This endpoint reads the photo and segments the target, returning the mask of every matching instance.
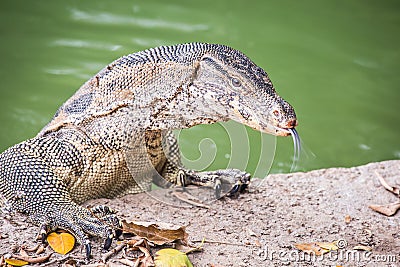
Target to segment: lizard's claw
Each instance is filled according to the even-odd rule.
[[[111,225],[113,229],[116,229],[113,231],[108,231],[104,246],[104,250],[108,250],[112,244],[112,240],[113,238],[117,239],[121,236],[122,232],[122,226],[121,222],[116,215],[116,211],[107,206],[103,205],[98,205],[91,208],[90,209],[91,212],[99,219],[107,224]]]
[[[238,181],[226,195],[229,197],[237,197],[239,194],[244,192],[247,188],[249,184],[249,182],[245,183],[241,182],[243,181]]]
[[[215,192],[215,197],[218,199],[225,195],[229,197],[237,197],[239,193],[243,193],[248,186],[251,178],[250,174],[236,169],[226,169],[222,170],[201,172],[198,172],[190,170],[186,172],[186,184],[192,184],[202,186],[206,186],[214,188]]]
[[[41,237],[41,241],[43,245],[44,244],[46,240],[48,231],[48,225],[46,224],[42,224],[40,228],[40,233],[39,233]]]
[[[113,238],[115,237],[114,234],[111,230],[109,230],[108,235],[105,241],[104,245],[103,249],[104,247],[104,250],[108,250],[110,247],[112,243]]]
[[[116,230],[113,229],[120,226],[120,222],[112,210],[105,206],[103,206],[104,210],[100,211],[98,207],[90,209],[85,208],[74,203],[60,205],[56,208],[52,209],[52,212],[39,215],[38,214],[30,216],[34,222],[40,222],[41,227],[40,231],[42,242],[45,242],[48,232],[52,229],[60,228],[69,231],[77,240],[80,244],[84,245],[86,252],[86,258],[89,259],[91,255],[91,244],[89,236],[97,236],[105,238],[104,249],[109,249],[112,243],[112,239],[118,237],[122,232],[120,229]]]
[[[88,241],[85,245],[86,257],[87,260],[89,260],[91,256],[91,244],[89,240]]]

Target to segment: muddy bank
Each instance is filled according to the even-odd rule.
[[[247,194],[243,194],[237,199],[226,199],[212,203],[208,209],[195,207],[185,208],[171,206],[158,201],[146,194],[131,195],[112,200],[102,199],[91,201],[87,204],[105,204],[120,211],[120,216],[128,220],[155,221],[186,225],[190,241],[195,242],[204,238],[209,241],[204,244],[204,251],[190,254],[189,257],[195,266],[321,266],[332,265],[355,266],[400,266],[400,212],[393,216],[388,217],[375,212],[367,207],[372,204],[389,204],[400,200],[384,189],[378,181],[377,173],[393,186],[400,187],[400,161],[386,161],[352,168],[335,168],[318,170],[305,173],[283,174],[269,175],[265,181],[254,180]],[[11,222],[4,215],[0,215],[0,255],[12,253],[13,248],[23,245],[31,247],[39,242],[34,240],[38,230],[27,222],[26,217],[18,216]],[[334,253],[327,254],[323,257],[311,258],[294,248],[294,244],[321,241],[333,241],[340,240],[342,248]],[[100,240],[94,240],[92,264],[101,258]],[[81,261],[83,250],[78,245],[68,257]],[[67,257],[54,254],[51,259],[56,261],[48,266],[59,266],[59,259]],[[369,247],[372,251],[356,251],[352,248],[358,245]],[[110,259],[109,263],[118,263],[119,254]],[[46,248],[46,253],[50,252],[51,248]]]

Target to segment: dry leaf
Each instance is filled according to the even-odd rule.
[[[180,226],[169,224],[164,223],[146,222],[126,222],[124,219],[122,222],[123,227],[123,231],[134,234],[138,236],[156,244],[157,245],[161,245],[175,241],[180,240],[185,243],[187,242],[188,234],[187,234],[184,226]]]
[[[36,246],[31,248],[26,248],[25,246],[24,251],[28,252],[32,252],[37,251],[37,250],[41,244],[37,244]]]
[[[118,261],[123,264],[129,266],[133,267],[135,266],[135,262],[128,259],[119,259]]]
[[[65,261],[62,266],[63,267],[76,267],[77,265],[77,264],[76,260],[72,259],[68,259],[70,260]]]
[[[143,252],[145,255],[146,256],[142,257],[140,261],[142,265],[140,266],[146,267],[155,266],[155,264],[151,255],[148,249],[144,247],[140,246],[138,246],[139,250]]]
[[[337,250],[338,248],[337,244],[334,240],[334,242],[315,242],[317,245],[324,249],[329,250],[327,251]]]
[[[26,261],[21,260],[17,259],[9,258],[10,259],[5,259],[5,262],[10,265],[15,266],[23,266],[28,264],[28,262]]]
[[[372,248],[368,246],[360,245],[356,245],[358,246],[353,247],[353,250],[359,250],[368,251],[372,251]]]
[[[384,188],[397,196],[400,197],[400,188],[394,187],[388,184],[384,178],[376,171],[375,172],[375,173],[378,177],[379,181]]]
[[[193,267],[192,263],[191,263],[186,254],[180,251],[175,249],[167,248],[168,249],[163,249],[156,252],[156,256],[154,262],[156,267]]]
[[[73,248],[75,244],[75,239],[71,234],[67,233],[60,233],[52,232],[47,236],[47,240],[51,248],[56,252],[64,255],[71,251]]]
[[[385,205],[371,205],[368,207],[375,211],[385,215],[387,216],[391,216],[395,214],[400,208],[400,202],[396,202],[398,203],[394,203]]]
[[[28,255],[13,255],[13,257],[19,260],[25,261],[29,263],[42,263],[48,261],[52,254],[51,252],[50,254],[40,257],[32,257]]]
[[[247,230],[249,235],[251,236],[258,237],[258,236],[254,231],[249,228]]]
[[[306,253],[314,254],[317,256],[319,256],[329,252],[333,250],[337,250],[338,248],[336,244],[336,242],[316,242],[312,243],[303,243],[295,244],[295,247],[300,250],[304,251]]]
[[[350,223],[352,218],[351,217],[350,215],[346,215],[345,218],[345,223],[348,224]]]
[[[41,244],[38,248],[35,253],[38,255],[39,254],[43,253],[45,250],[44,246]]]
[[[22,257],[29,257],[29,256],[25,250],[21,248],[19,252]]]

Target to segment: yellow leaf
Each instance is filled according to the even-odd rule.
[[[323,255],[324,254],[333,250],[337,250],[338,248],[336,242],[315,242],[313,243],[305,243],[295,244],[295,247],[300,250],[304,251],[306,253],[313,253],[317,256]]]
[[[330,251],[334,250],[338,250],[338,246],[337,246],[336,242],[315,242],[317,245],[326,250]]]
[[[75,239],[71,234],[67,233],[60,233],[52,232],[47,236],[47,240],[51,248],[56,252],[64,255],[71,251],[73,248],[75,243]]]
[[[23,266],[28,264],[28,262],[21,260],[11,258],[9,259],[5,259],[5,262],[10,265],[15,266]]]
[[[178,250],[174,249],[166,248],[168,249],[162,249],[156,252],[156,256],[154,262],[156,267],[193,267],[192,263],[191,263],[186,254]]]

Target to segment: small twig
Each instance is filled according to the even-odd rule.
[[[136,240],[134,239],[126,241],[128,242],[126,243],[132,247],[137,247],[141,245],[145,242],[145,239],[141,238],[142,239]]]
[[[186,255],[193,252],[203,251],[203,247],[205,240],[205,239],[204,237],[200,245],[191,249],[190,249],[184,253],[186,254]]]
[[[236,243],[225,241],[208,240],[204,240],[206,239],[202,240],[198,240],[192,241],[191,242],[196,243],[200,242],[205,243],[224,244],[223,245],[242,246],[246,246],[246,247],[250,246],[254,246],[256,245],[248,244]]]
[[[38,250],[41,245],[42,244],[37,244],[37,245],[31,248],[25,248],[24,250],[27,252],[33,252]]]
[[[380,174],[375,170],[375,174],[376,174],[379,180],[379,181],[384,188],[390,192],[396,195],[398,196],[396,197],[400,197],[400,189],[396,187],[390,186]]]
[[[46,266],[53,265],[55,263],[60,263],[71,257],[70,255],[67,255],[61,258],[57,258],[47,262],[48,263],[41,264],[41,266]]]
[[[208,209],[210,208],[209,206],[202,203],[197,200],[193,200],[189,199],[189,197],[193,198],[194,197],[189,194],[184,192],[174,192],[171,194],[180,200],[185,202],[194,206],[200,207]]]
[[[126,242],[122,242],[122,243],[115,247],[111,250],[108,252],[104,254],[103,253],[102,260],[105,263],[106,262],[108,258],[122,250],[126,245]]]

